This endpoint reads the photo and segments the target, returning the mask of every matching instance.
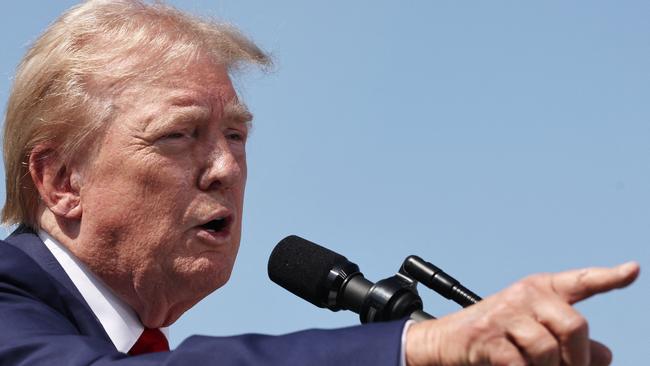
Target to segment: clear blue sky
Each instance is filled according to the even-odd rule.
[[[266,277],[266,260],[276,241],[293,232],[332,248],[358,263],[368,278],[375,280],[394,274],[405,255],[416,254],[447,270],[479,294],[491,294],[530,273],[595,265],[606,266],[633,259],[642,263],[642,278],[631,288],[594,298],[578,305],[590,321],[592,335],[613,347],[616,365],[640,365],[650,360],[650,283],[646,272],[650,269],[650,4],[646,1],[319,1],[178,1],[170,3],[194,12],[216,16],[236,24],[276,57],[276,70],[270,74],[254,73],[239,79],[240,91],[257,118],[249,148],[249,177],[242,248],[231,282],[185,315],[172,329],[173,345],[192,334],[228,335],[246,332],[283,333],[310,327],[330,328],[358,323],[355,314],[320,310],[275,286]],[[0,4],[0,98],[4,108],[13,71],[27,44],[73,1],[24,1]],[[439,317],[458,308],[423,289],[426,309]]]

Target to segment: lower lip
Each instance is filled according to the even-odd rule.
[[[229,239],[230,235],[230,230],[229,225],[223,229],[217,232],[209,231],[205,229],[199,228],[197,234],[198,237],[209,244],[216,245],[222,244],[225,240]]]

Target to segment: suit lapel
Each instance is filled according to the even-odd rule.
[[[53,255],[34,231],[22,224],[4,241],[9,243],[26,254],[36,262],[51,278],[59,290],[59,294],[61,298],[72,312],[71,316],[74,318],[81,333],[93,336],[103,337],[110,340],[103,327],[79,291]]]

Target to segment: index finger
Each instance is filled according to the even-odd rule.
[[[636,262],[630,262],[611,268],[588,268],[563,272],[552,275],[550,279],[553,290],[568,302],[572,304],[585,299],[596,294],[627,286],[635,280],[639,274],[640,268]]]

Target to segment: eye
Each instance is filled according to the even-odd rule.
[[[184,133],[179,132],[175,132],[163,136],[162,139],[178,139],[182,138],[186,136]]]
[[[197,132],[196,128],[188,131],[177,131],[171,132],[162,136],[160,139],[163,140],[179,140],[188,137],[188,138],[192,138],[197,137],[198,130]]]
[[[228,140],[240,142],[244,142],[246,139],[246,134],[239,131],[233,131],[235,130],[231,131],[227,131],[226,133],[226,137]]]

